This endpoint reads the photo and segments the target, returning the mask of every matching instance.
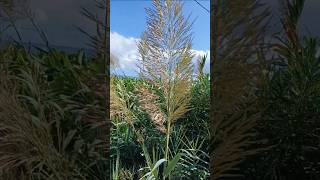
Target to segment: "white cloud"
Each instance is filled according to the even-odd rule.
[[[122,70],[127,74],[126,72],[130,71],[134,71],[137,70],[136,62],[137,62],[138,57],[138,53],[137,44],[139,40],[139,39],[131,37],[126,37],[121,35],[116,32],[111,32],[110,35],[110,48],[111,54],[117,58],[119,62],[118,64],[121,69]],[[119,68],[115,69],[118,70],[118,69]]]
[[[124,73],[128,75],[136,75],[137,70],[138,72],[137,65],[137,61],[139,57],[138,52],[137,43],[138,43],[140,39],[131,37],[126,37],[116,32],[111,32],[110,35],[110,48],[111,54],[117,58],[119,62],[118,66],[120,67],[118,68],[114,68],[113,70],[119,73]],[[196,57],[192,61],[196,64],[199,57],[205,54],[208,54],[207,59],[204,70],[205,72],[209,72],[210,58],[209,60],[210,55],[210,51],[208,50],[192,50],[195,56]]]
[[[205,63],[204,70],[204,72],[208,73],[209,71],[210,73],[210,50],[205,50],[207,51],[201,50],[192,50],[194,55],[193,63],[195,64],[195,69],[197,69],[197,63],[198,59],[202,57],[203,55],[207,54],[207,59]]]

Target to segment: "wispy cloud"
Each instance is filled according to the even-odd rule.
[[[131,37],[126,37],[117,33],[118,32],[111,32],[110,37],[110,50],[113,55],[114,56],[119,60],[118,64],[119,68],[116,68],[117,71],[121,69],[122,70],[127,74],[129,72],[133,72],[137,70],[137,66],[136,65],[138,58],[138,51],[137,44],[139,41],[139,39]]]
[[[113,55],[117,58],[119,62],[118,67],[112,70],[118,73],[123,73],[127,75],[135,75],[138,70],[137,65],[139,56],[138,53],[137,43],[138,43],[140,39],[138,38],[130,37],[126,37],[116,32],[111,32],[110,37],[110,50]],[[210,61],[209,57],[210,51],[208,50],[192,50],[194,54],[194,58],[193,61],[196,65],[197,61],[202,55],[207,54],[208,54],[208,58],[206,62],[204,70],[205,72],[209,72],[209,67]]]

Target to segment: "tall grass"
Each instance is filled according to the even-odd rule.
[[[212,142],[211,167],[212,179],[319,179],[319,167],[317,155],[319,149],[318,142],[318,124],[316,120],[319,116],[319,104],[317,98],[319,84],[318,80],[319,60],[317,53],[319,44],[318,38],[308,35],[300,36],[298,23],[303,12],[305,0],[278,1],[282,5],[280,21],[282,28],[278,36],[267,36],[267,21],[270,16],[269,10],[255,1],[247,1],[217,1],[214,17],[215,27],[211,28],[215,48],[212,54],[213,60],[213,81],[211,85],[213,90],[212,107],[213,111],[212,120]],[[264,41],[266,37],[272,40],[272,44]]]
[[[236,176],[241,176],[241,172],[236,168],[251,155],[256,154],[264,148],[254,148],[258,142],[251,138],[255,136],[254,128],[261,117],[261,109],[256,92],[260,89],[264,81],[262,72],[266,67],[266,63],[264,54],[267,50],[265,40],[265,34],[267,22],[270,13],[268,9],[257,1],[247,0],[235,1],[215,1],[215,12],[212,17],[216,26],[211,29],[214,40],[214,47],[212,63],[212,73],[213,78],[211,86],[213,95],[211,100],[213,104],[211,106],[212,114],[211,118],[212,126],[212,134],[211,165],[212,179],[221,179]]]
[[[144,86],[154,90],[153,98],[158,92],[141,79],[114,77],[112,80],[111,112],[113,125],[112,129],[111,158],[115,161],[112,165],[114,169],[113,175],[119,177],[123,171],[129,172],[133,177],[140,178],[146,175],[143,179],[149,177],[161,177],[161,166],[165,161],[161,156],[165,156],[166,132],[166,126],[152,118],[157,116],[150,116],[151,112],[155,114],[160,108],[154,107],[156,111],[152,111],[152,107],[158,104],[162,100],[152,101],[148,103],[156,102],[146,108],[141,100],[141,95],[148,96],[150,94],[142,93],[136,93],[136,87]],[[170,177],[173,178],[184,177],[186,180],[197,176],[200,180],[209,178],[208,165],[208,150],[209,130],[206,125],[208,122],[208,104],[204,102],[199,104],[196,103],[189,105],[193,107],[186,115],[173,124],[172,130],[170,136],[170,154],[180,154],[176,166],[171,172]],[[197,103],[200,98],[208,101],[209,89],[209,83],[208,74],[201,80],[195,80],[192,84],[192,92],[195,97],[190,100]],[[196,123],[203,123],[198,126],[191,126]],[[158,145],[163,143],[163,147]],[[201,88],[208,87],[205,89]]]
[[[179,1],[165,0],[167,1],[154,0],[151,8],[146,9],[147,15],[147,28],[138,45],[140,57],[140,75],[138,79],[126,77],[112,77],[110,86],[111,102],[110,102],[112,125],[111,141],[112,179],[173,179],[181,177],[188,179],[196,178],[201,179],[208,179],[209,175],[208,168],[208,136],[209,132],[207,128],[208,116],[209,76],[202,72],[206,57],[203,57],[199,67],[199,79],[192,80],[193,67],[191,61],[193,57],[191,52],[192,44],[191,26],[189,17],[185,18],[182,12],[183,4]],[[190,129],[191,124],[201,122],[197,128]],[[197,98],[204,99],[200,104]],[[201,134],[205,137],[200,138]]]
[[[95,62],[88,61],[81,51],[78,55],[67,55],[54,50],[48,53],[32,54],[28,54],[25,49],[18,46],[11,45],[0,52],[1,59],[0,66],[2,76],[1,85],[1,144],[1,177],[7,177],[11,174],[14,177],[18,177],[22,174],[28,179],[103,179],[104,175],[98,173],[98,167],[105,162],[101,154],[98,150],[102,142],[97,139],[97,127],[103,125],[101,118],[104,110],[101,97],[90,84],[92,77],[97,71]]]

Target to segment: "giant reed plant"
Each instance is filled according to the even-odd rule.
[[[1,146],[0,155],[1,161],[0,172],[0,176],[4,178],[13,178],[22,174],[29,179],[103,179],[103,176],[97,172],[103,158],[101,154],[98,150],[102,143],[97,138],[97,127],[101,126],[100,118],[103,114],[102,98],[98,92],[94,91],[88,80],[96,72],[95,68],[96,64],[88,62],[82,52],[75,56],[70,56],[53,50],[49,53],[29,54],[22,48],[18,46],[10,46],[0,52],[0,67],[3,80],[1,80],[1,101],[2,105],[0,110],[1,118]]]
[[[164,105],[167,138],[166,139],[166,146],[165,158],[169,159],[169,138],[171,131],[172,124],[186,112],[188,111],[189,93],[191,86],[191,77],[193,68],[191,62],[193,56],[191,53],[192,44],[191,33],[191,27],[187,19],[183,18],[181,2],[168,0],[163,3],[160,1],[153,1],[153,9],[147,9],[148,16],[147,25],[147,29],[143,36],[139,44],[139,52],[141,56],[141,78],[157,86],[161,91],[163,97]]]
[[[253,138],[255,134],[253,130],[260,118],[261,108],[257,99],[256,93],[263,79],[262,74],[264,67],[265,37],[266,24],[269,14],[269,10],[256,1],[252,0],[241,0],[225,1],[217,0],[213,5],[215,8],[212,17],[214,25],[211,29],[211,36],[213,43],[211,70],[212,76],[211,86],[212,92],[211,106],[212,114],[211,118],[212,126],[211,174],[211,179],[219,179],[230,176],[238,176],[237,166],[246,159],[250,155],[257,153],[262,148],[252,148],[252,145],[258,143]]]
[[[184,137],[177,130],[182,127],[183,122],[179,123],[177,127],[174,126],[178,120],[182,121],[187,118],[183,116],[191,109],[191,90],[196,87],[195,83],[192,79],[193,66],[191,61],[193,57],[191,52],[192,42],[191,24],[189,22],[189,17],[185,18],[182,13],[183,5],[180,1],[176,1],[166,0],[167,1],[154,0],[152,7],[147,9],[147,28],[138,45],[140,57],[139,65],[140,71],[140,76],[139,80],[135,80],[134,86],[130,83],[122,84],[120,79],[128,79],[119,77],[113,78],[118,83],[111,83],[111,109],[112,121],[115,125],[113,131],[117,137],[112,137],[112,145],[115,141],[129,147],[122,142],[131,138],[137,142],[140,150],[143,155],[145,163],[138,163],[139,156],[136,161],[132,166],[147,166],[144,168],[140,168],[138,177],[145,179],[151,178],[160,179],[175,178],[182,175],[186,178],[199,177],[208,177],[208,174],[201,164],[206,162],[196,160],[198,152],[203,159],[208,157],[198,148],[206,149],[201,146],[190,147],[187,143],[193,143],[189,138],[186,144],[181,143]],[[127,154],[115,153],[117,161],[119,154],[123,160]],[[120,172],[119,162],[115,167],[115,173]],[[188,123],[192,123],[192,119],[188,115]],[[128,138],[119,141],[123,135]],[[199,164],[192,165],[193,160]],[[208,77],[206,76],[200,72],[201,76]],[[163,148],[158,145],[163,143]],[[197,167],[199,171],[193,169]],[[120,177],[115,174],[114,177]],[[201,77],[198,81],[202,81]]]
[[[189,22],[189,18],[184,18],[182,11],[183,6],[180,1],[165,0],[164,2],[159,0],[153,0],[153,8],[148,8],[147,13],[148,17],[147,22],[147,29],[143,35],[138,45],[141,58],[140,61],[140,77],[144,80],[158,88],[162,101],[162,106],[157,105],[159,108],[159,113],[154,114],[149,112],[153,120],[157,124],[162,123],[166,126],[165,130],[166,138],[164,148],[164,155],[163,159],[170,162],[170,136],[174,122],[183,116],[189,109],[191,83],[191,79],[193,68],[191,61],[193,57],[191,52],[192,44],[191,24]],[[149,101],[148,96],[140,96],[141,100],[145,101]],[[145,90],[144,92],[153,96],[151,91]],[[165,167],[168,167],[169,163],[167,163]],[[153,104],[155,102],[148,102]],[[158,119],[155,118],[156,115]]]

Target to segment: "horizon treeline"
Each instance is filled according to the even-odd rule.
[[[57,1],[57,7],[62,5],[78,7],[79,12],[69,11],[76,20],[69,25],[73,28],[68,37],[62,38],[65,44],[57,45],[57,36],[49,37],[53,27],[42,27],[41,20],[58,17],[46,17],[33,5],[46,2],[34,0],[0,0],[0,179],[9,180],[180,180],[320,180],[320,43],[317,30],[305,26],[307,12],[311,5],[320,5],[311,0],[268,1],[264,0],[210,0],[210,38],[210,54],[197,57],[194,51],[194,16],[185,13],[185,0],[150,0],[151,5],[144,10],[146,26],[137,43],[137,77],[114,73],[113,69],[121,69],[122,58],[110,51],[110,23],[115,17],[110,16],[110,0]],[[205,11],[209,11],[199,0],[193,0],[194,4],[201,7]],[[205,70],[206,64],[210,64],[210,72]],[[65,26],[56,22],[55,27]],[[83,23],[71,24],[78,21]]]

